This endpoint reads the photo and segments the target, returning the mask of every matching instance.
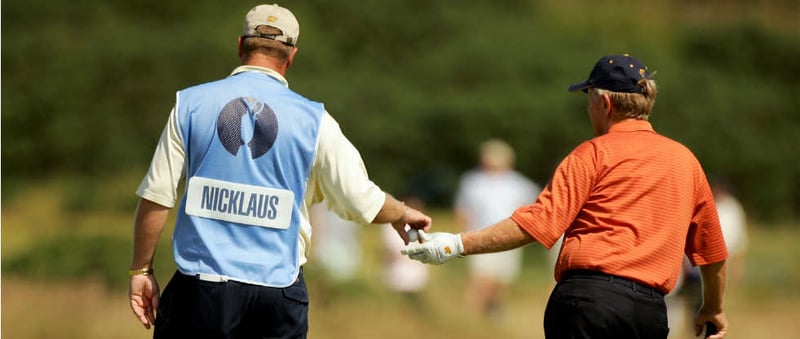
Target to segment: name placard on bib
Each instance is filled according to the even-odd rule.
[[[186,213],[190,215],[251,225],[282,229],[287,229],[290,225],[294,199],[294,192],[286,190],[234,183],[195,176],[189,179],[186,206]]]

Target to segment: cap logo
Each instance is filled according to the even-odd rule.
[[[267,19],[268,22],[272,23],[276,21],[277,21],[277,17],[270,15],[272,16],[268,16]]]

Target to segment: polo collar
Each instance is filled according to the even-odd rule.
[[[258,72],[274,78],[283,84],[288,88],[288,81],[279,73],[269,68],[257,66],[249,65],[242,65],[235,68],[231,74],[231,76],[241,73],[246,72]]]
[[[633,119],[628,119],[616,123],[612,125],[609,129],[609,133],[620,132],[645,131],[655,132],[650,121]]]

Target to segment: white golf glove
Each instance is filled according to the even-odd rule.
[[[407,255],[412,259],[420,261],[427,264],[431,264],[440,265],[453,258],[461,256],[463,252],[463,244],[460,234],[455,234],[442,232],[432,233],[426,233],[422,230],[418,230],[419,236],[423,240],[423,244],[413,243],[401,251],[402,254]]]

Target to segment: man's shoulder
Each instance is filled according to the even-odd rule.
[[[222,78],[195,84],[191,85],[190,85],[179,90],[179,92],[184,92],[195,91],[213,88],[213,87],[218,86],[225,80],[228,79],[227,76],[226,78]]]
[[[605,135],[599,136],[582,142],[575,147],[570,153],[570,155],[581,157],[592,156],[597,153],[598,150],[604,148],[607,142],[606,138],[607,134]]]
[[[257,97],[262,97],[261,94],[268,93],[265,97],[278,96],[284,99],[289,99],[319,108],[324,110],[324,103],[310,99],[303,95],[287,87],[276,80],[275,81],[267,75],[263,75],[268,81],[264,82],[265,86],[275,90],[264,91],[257,88],[259,85],[255,84],[243,73],[237,75],[197,84],[182,89],[178,91],[184,95],[190,94],[202,96],[226,92],[230,95],[237,95]],[[256,72],[247,72],[251,74]],[[259,74],[254,75],[259,76]]]

